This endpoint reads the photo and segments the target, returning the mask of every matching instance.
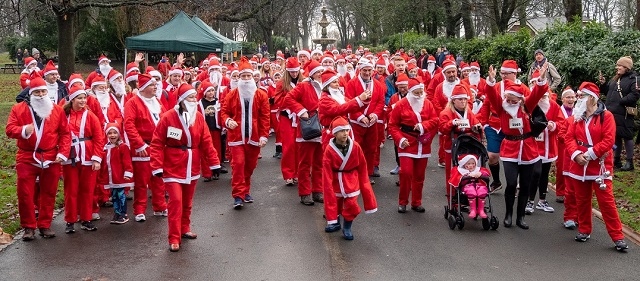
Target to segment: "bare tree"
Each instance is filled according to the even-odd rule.
[[[564,15],[568,23],[569,22],[573,22],[576,17],[581,18],[582,16],[582,1],[580,0],[563,0],[563,4],[565,9],[565,11]]]

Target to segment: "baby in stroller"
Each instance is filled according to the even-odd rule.
[[[478,216],[483,219],[487,218],[487,214],[485,212],[485,199],[488,193],[487,185],[488,185],[490,173],[488,169],[478,165],[478,157],[471,154],[465,154],[458,162],[458,166],[452,168],[450,181],[448,182],[452,185],[462,189],[460,190],[467,196],[469,203],[469,218],[474,219]]]

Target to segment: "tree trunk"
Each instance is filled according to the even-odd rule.
[[[75,53],[74,44],[75,40],[74,23],[74,19],[77,13],[74,12],[68,13],[57,14],[58,40],[59,71],[60,75],[63,79],[70,76],[70,74],[75,72]]]
[[[640,30],[640,0],[636,0],[636,9],[635,20],[635,24],[634,26],[636,30]]]
[[[362,20],[358,18],[357,16],[355,20],[354,31],[354,39],[355,41],[359,41],[362,40]]]
[[[582,13],[582,0],[563,0],[563,2],[565,10],[565,17],[568,23],[569,22],[573,22],[577,16],[580,21],[581,21]],[[636,27],[638,27],[638,12],[636,15]],[[637,1],[637,4],[639,8],[640,6],[640,1]]]
[[[451,38],[455,37],[456,34],[455,34],[457,23],[460,17],[459,15],[454,15],[453,12],[452,3],[448,0],[443,1],[443,2],[445,9],[446,22],[445,29],[446,33],[446,37]]]
[[[274,52],[273,52],[274,48],[272,34],[272,29],[267,29],[269,28],[262,27],[263,38],[268,48],[268,52],[271,53],[276,53]]]
[[[469,0],[463,0],[461,3],[461,9],[463,26],[465,31],[465,39],[470,40],[468,39],[472,39],[476,36],[472,18],[471,14],[472,10],[471,4],[470,4]]]
[[[518,6],[519,5],[517,9],[518,11],[518,18],[521,30],[522,28],[526,28],[528,27],[527,22],[527,18],[526,9],[528,5],[529,1],[527,0],[522,0],[518,2]]]

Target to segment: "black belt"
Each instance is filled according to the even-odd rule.
[[[82,138],[72,139],[72,143],[77,143],[82,142],[88,140],[92,140],[92,137],[86,137]]]
[[[414,126],[409,126],[400,124],[400,130],[403,132],[415,137],[417,137],[419,134],[420,133],[414,130]]]
[[[144,143],[148,145],[150,145],[151,141],[149,141],[143,140]]]
[[[183,145],[181,146],[169,146],[167,147],[180,149],[184,151],[185,151],[189,149],[191,149],[191,147],[189,146]]]
[[[577,144],[584,147],[589,148],[593,147],[594,146],[587,143],[585,143],[581,141],[577,140]]]
[[[524,133],[526,134],[518,135],[505,135],[505,139],[512,141],[517,141],[524,140],[532,136],[531,133]]]

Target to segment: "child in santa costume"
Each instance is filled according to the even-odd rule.
[[[111,224],[123,224],[129,221],[127,214],[127,209],[125,192],[125,188],[130,188],[134,186],[132,179],[133,175],[133,167],[129,148],[122,140],[120,135],[121,129],[121,125],[116,123],[107,123],[105,131],[108,142],[104,147],[104,157],[105,165],[102,165],[99,180],[99,184],[104,185],[104,189],[110,190],[111,198],[114,210],[114,215]]]
[[[334,136],[324,151],[322,160],[323,166],[324,209],[327,221],[326,232],[332,232],[342,229],[338,216],[342,215],[344,220],[343,231],[344,238],[349,241],[354,239],[351,229],[353,221],[361,211],[357,201],[358,195],[362,194],[366,214],[377,212],[377,202],[368,177],[368,172],[363,151],[359,144],[353,141],[350,137],[351,128],[344,117],[338,115],[331,124],[331,131]]]
[[[488,193],[487,183],[488,183],[490,174],[489,170],[483,167],[478,166],[478,158],[474,155],[469,154],[463,156],[458,162],[458,166],[451,169],[451,177],[448,183],[459,188],[463,184],[462,190],[468,198],[470,210],[469,215],[469,219],[474,219],[478,216],[483,219],[488,218],[484,210],[485,200]]]

